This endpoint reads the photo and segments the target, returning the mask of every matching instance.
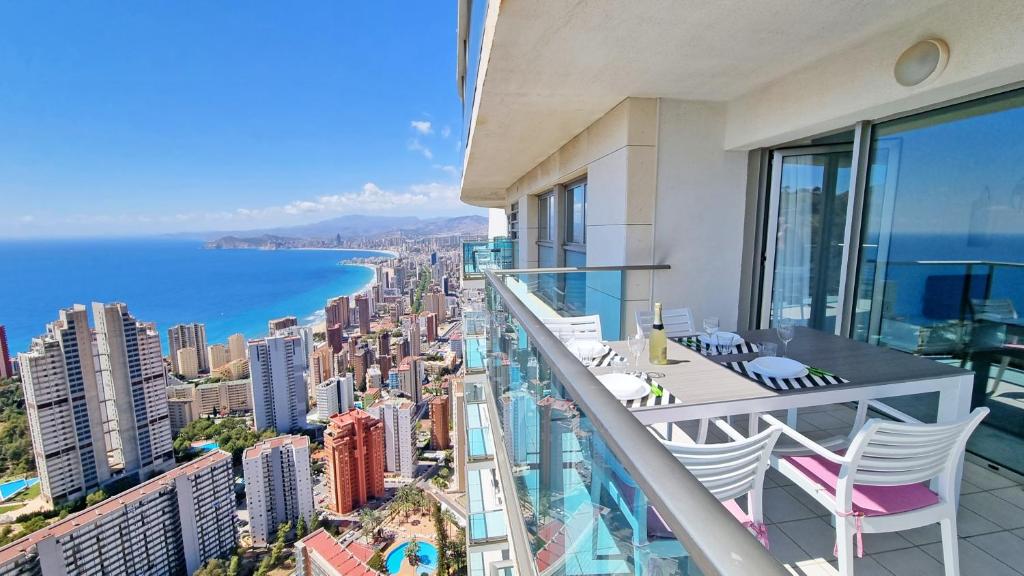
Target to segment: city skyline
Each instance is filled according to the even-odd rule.
[[[450,90],[455,78],[454,32],[455,5],[319,5],[297,10],[269,5],[247,7],[244,11],[225,5],[155,6],[130,10],[96,7],[51,7],[35,4],[0,8],[0,48],[13,57],[0,59],[0,72],[14,89],[3,92],[0,114],[0,169],[7,175],[0,187],[8,217],[1,237],[100,236],[253,229],[309,223],[339,215],[365,213],[419,215],[482,213],[457,199],[462,150],[462,113]],[[39,42],[39,38],[60,37],[60,42]]]

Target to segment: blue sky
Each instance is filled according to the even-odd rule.
[[[461,164],[461,107],[455,83],[456,1],[422,2],[84,2],[80,3],[8,2],[0,4],[0,213],[0,236],[161,233],[213,229],[244,229],[308,222],[351,213],[432,215],[482,213],[457,201],[458,168]]]

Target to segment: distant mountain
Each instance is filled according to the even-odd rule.
[[[430,218],[347,215],[310,224],[296,226],[228,233],[213,233],[206,238],[217,238],[207,242],[207,248],[248,248],[271,249],[319,246],[332,243],[339,238],[343,241],[358,239],[378,239],[399,234],[410,237],[420,237],[453,234],[468,236],[481,236],[487,233],[488,221],[486,217],[474,215]]]

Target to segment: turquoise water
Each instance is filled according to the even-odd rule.
[[[420,563],[416,568],[417,574],[431,574],[436,570],[438,554],[436,549],[431,543],[418,540]],[[396,574],[398,573],[405,558],[405,552],[409,542],[405,542],[390,552],[386,559],[387,574]]]
[[[28,479],[20,479],[0,484],[0,499],[6,500],[12,497],[21,491],[38,483],[38,478],[30,478]]]
[[[56,319],[58,309],[77,303],[125,301],[133,315],[140,320],[157,323],[166,350],[166,329],[176,323],[205,322],[208,342],[224,342],[231,333],[240,332],[251,338],[265,334],[268,319],[292,314],[302,321],[310,321],[330,297],[358,292],[374,275],[369,268],[339,264],[343,259],[385,255],[370,251],[295,250],[205,250],[200,241],[152,239],[91,239],[87,240],[0,241],[0,261],[10,274],[0,285],[0,324],[6,325],[12,353],[28,350],[31,338],[44,332],[46,323]]]
[[[193,446],[193,449],[203,453],[211,451],[219,448],[218,442],[213,441],[208,442],[204,443]]]

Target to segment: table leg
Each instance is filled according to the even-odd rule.
[[[798,408],[791,408],[787,410],[786,423],[790,428],[797,429],[798,421]]]
[[[751,437],[759,433],[759,420],[762,414],[758,413],[750,413],[748,416],[749,420],[748,425],[748,437]]]

